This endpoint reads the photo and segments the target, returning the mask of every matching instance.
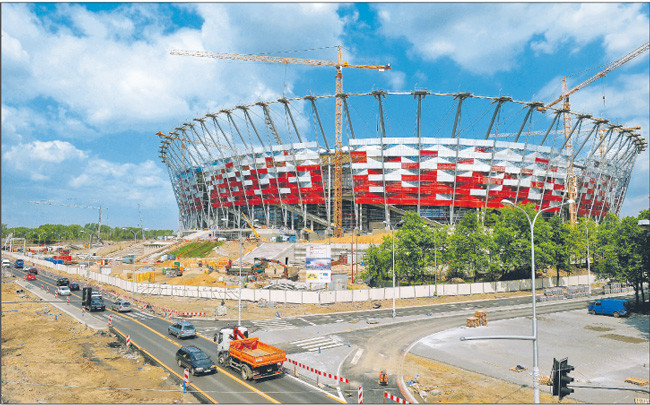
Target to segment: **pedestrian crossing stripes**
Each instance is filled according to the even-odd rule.
[[[266,331],[278,330],[295,328],[297,327],[288,322],[284,320],[255,320],[251,322],[259,329]]]
[[[344,344],[336,338],[331,336],[321,336],[323,337],[318,337],[290,342],[292,344],[307,350],[310,351],[316,351],[341,346]]]

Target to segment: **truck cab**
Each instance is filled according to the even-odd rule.
[[[283,350],[260,341],[258,337],[249,337],[247,328],[243,327],[223,328],[214,336],[214,340],[217,344],[218,356],[218,362],[221,367],[228,367],[240,371],[243,380],[258,380],[264,378],[281,375],[283,371],[282,363],[286,360],[286,352]]]
[[[604,299],[596,300],[590,304],[588,310],[590,314],[601,314],[612,315],[615,317],[625,316],[629,315],[629,301],[625,299],[606,298]]]

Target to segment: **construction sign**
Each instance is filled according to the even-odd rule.
[[[306,283],[328,283],[332,282],[331,261],[331,246],[324,244],[320,244],[316,245],[310,245],[306,247]]]

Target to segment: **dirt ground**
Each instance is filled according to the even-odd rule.
[[[419,374],[418,383],[411,386],[411,391],[416,399],[421,403],[533,403],[533,387],[525,387],[481,374],[465,370],[442,363],[437,363],[416,355],[407,354],[404,365],[404,381],[410,381]],[[557,398],[551,395],[548,386],[540,385],[540,403],[557,403]],[[561,403],[578,403],[568,397]]]
[[[130,352],[110,333],[86,328],[65,314],[60,315],[56,308],[45,303],[33,302],[36,297],[27,292],[16,293],[21,288],[18,284],[2,281],[2,345],[1,349],[2,381],[2,403],[198,403],[191,394],[183,394],[180,387],[163,368],[145,363],[143,357],[136,352]]]

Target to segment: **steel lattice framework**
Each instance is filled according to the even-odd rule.
[[[242,215],[270,227],[332,229],[334,198],[334,150],[330,146],[334,129],[323,125],[332,122],[336,101],[343,103],[345,135],[343,151],[343,228],[366,230],[383,226],[410,211],[416,211],[425,218],[441,222],[454,223],[469,209],[501,208],[503,198],[544,208],[567,199],[570,169],[575,171],[577,214],[599,220],[610,211],[619,214],[637,155],[647,148],[647,142],[633,130],[587,114],[579,114],[563,109],[541,108],[544,103],[517,101],[509,97],[483,97],[468,93],[400,92],[375,91],[367,93],[288,98],[237,106],[197,118],[165,134],[161,133],[160,158],[166,165],[185,228],[242,227]],[[562,124],[565,115],[571,116],[573,124],[567,136]]]

